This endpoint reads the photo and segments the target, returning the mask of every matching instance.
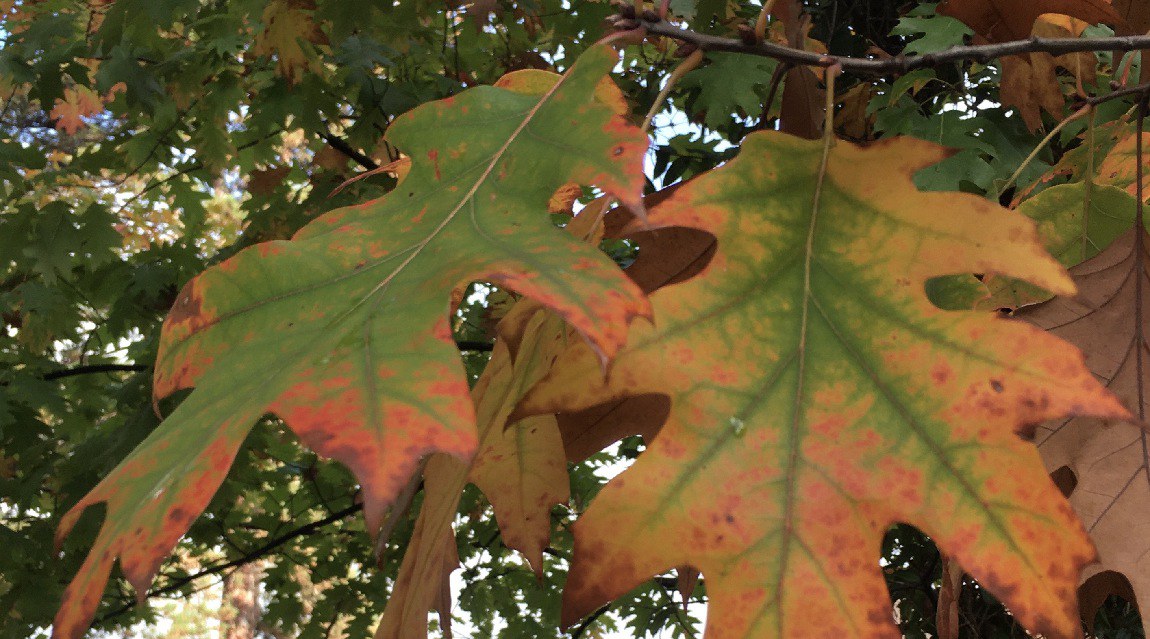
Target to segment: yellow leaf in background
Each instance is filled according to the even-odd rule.
[[[328,41],[320,26],[314,21],[315,5],[314,0],[275,0],[267,5],[263,13],[264,30],[256,35],[253,51],[258,55],[276,58],[278,74],[293,83],[299,80],[305,70],[315,70],[317,65],[315,45],[327,45]]]

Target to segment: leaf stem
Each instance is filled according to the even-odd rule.
[[[1093,112],[1094,106],[1091,102],[1087,104],[1059,122],[1035,147],[998,191],[997,195],[999,199],[1013,186],[1021,174],[1037,156],[1062,130],[1069,123]]]
[[[672,71],[665,84],[658,94],[646,115],[641,128],[644,133],[649,133],[655,115],[661,110],[670,92],[683,75],[699,66],[704,56],[703,50],[695,50],[680,64]]]
[[[1095,134],[1096,112],[1092,110],[1089,119],[1086,138],[1087,150],[1087,174],[1084,182],[1083,227],[1081,245],[1081,260],[1086,259],[1089,242],[1088,232],[1091,200],[1092,201],[1095,173]]]
[[[754,28],[755,42],[762,42],[765,38],[766,29],[768,24],[768,18],[777,0],[767,0],[763,3],[761,11],[756,21]]]
[[[1135,239],[1134,248],[1135,252],[1135,338],[1134,350],[1136,357],[1138,418],[1144,425],[1146,417],[1146,405],[1144,371],[1144,353],[1145,345],[1143,281],[1145,277],[1144,261],[1146,254],[1145,240],[1146,232],[1144,221],[1144,137],[1145,123],[1150,95],[1150,90],[1141,96],[1138,103],[1136,141],[1136,211],[1134,227]],[[1140,435],[1144,460],[1150,458],[1146,433],[1144,429]],[[1150,466],[1147,471],[1150,476]]]

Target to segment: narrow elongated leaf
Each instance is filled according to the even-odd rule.
[[[1075,475],[1069,498],[1099,550],[1099,561],[1088,567],[1083,579],[1112,570],[1126,577],[1134,591],[1145,624],[1150,618],[1150,541],[1145,533],[1150,527],[1150,438],[1144,429],[1128,423],[1087,418],[1077,418],[1040,425],[1035,440],[1051,472],[1066,467]],[[1147,419],[1147,303],[1150,290],[1148,239],[1144,230],[1130,230],[1103,253],[1071,270],[1081,290],[1076,298],[1059,298],[1025,311],[1019,316],[1081,347],[1094,374],[1136,410],[1139,420]],[[1105,590],[1089,598],[1098,602],[1114,592],[1105,580],[1098,582]],[[1086,610],[1088,619],[1092,619],[1094,610]]]
[[[527,555],[537,573],[542,573],[542,549],[550,542],[550,506],[568,500],[569,490],[563,448],[553,416],[535,416],[507,427],[509,414],[528,388],[541,379],[568,339],[578,339],[564,323],[534,300],[522,299],[514,303],[496,328],[498,336],[488,363],[472,390],[481,449],[470,465],[444,453],[433,455],[426,466],[424,500],[383,617],[376,633],[376,639],[416,639],[427,636],[429,611],[435,605],[441,584],[455,567],[451,560],[455,556],[453,527],[460,497],[470,478],[484,491],[495,510],[506,545]],[[596,218],[594,202],[564,229],[575,238],[599,240],[588,221]]]
[[[1069,506],[1051,483],[1033,446],[1022,439],[1033,423],[1054,415],[1126,416],[1125,409],[1091,377],[1076,349],[1033,327],[983,313],[942,311],[930,304],[922,288],[928,278],[954,272],[1000,272],[1064,294],[1074,291],[1067,273],[1042,250],[1032,221],[969,194],[917,192],[910,176],[946,156],[939,146],[897,138],[863,148],[839,142],[820,177],[821,145],[772,132],[750,135],[737,159],[687,185],[650,212],[653,227],[694,226],[718,237],[716,256],[697,277],[653,293],[656,325],[637,325],[605,380],[591,351],[575,346],[558,360],[551,375],[525,397],[521,413],[579,408],[642,393],[667,392],[673,405],[665,426],[636,464],[609,484],[575,526],[576,550],[565,596],[565,621],[571,622],[652,575],[683,564],[703,570],[709,595],[707,637],[897,636],[878,562],[882,536],[893,522],[913,523],[1006,604],[1028,628],[1052,636],[1074,636],[1078,627],[1075,589],[1080,568],[1095,554]]]
[[[155,378],[157,398],[194,385],[196,389],[154,434],[63,518],[59,535],[65,535],[85,507],[107,501],[107,519],[83,567],[67,591],[54,628],[56,637],[76,638],[91,617],[117,555],[126,576],[142,595],[161,561],[217,489],[252,422],[266,411],[279,415],[310,447],[349,466],[360,481],[369,531],[378,530],[388,503],[408,481],[421,457],[438,450],[467,459],[476,449],[475,419],[466,380],[448,325],[451,296],[472,280],[487,280],[536,298],[582,332],[602,357],[608,357],[622,344],[629,319],[648,310],[640,290],[597,250],[552,227],[546,212],[551,195],[565,183],[594,184],[633,207],[640,207],[645,136],[623,119],[620,94],[604,77],[618,59],[608,47],[591,48],[561,80],[550,74],[523,72],[509,75],[496,87],[482,87],[417,109],[398,119],[388,132],[390,142],[413,158],[410,173],[392,193],[376,201],[323,215],[289,241],[258,245],[206,272],[185,286],[165,324]]]
[[[496,342],[490,361],[473,390],[481,448],[471,465],[447,455],[437,454],[430,459],[425,472],[425,498],[383,618],[376,634],[377,639],[413,639],[427,635],[427,613],[433,604],[444,576],[444,560],[454,556],[453,525],[461,493],[469,479],[484,491],[494,509],[506,545],[525,554],[538,574],[542,572],[542,551],[550,541],[550,506],[568,500],[569,490],[563,447],[553,415],[533,416],[508,426],[507,417],[527,388],[542,378],[569,333],[556,316],[531,299],[520,300],[500,323],[500,339]],[[524,357],[512,360],[512,347]]]
[[[431,456],[424,471],[424,499],[382,618],[375,634],[376,639],[418,639],[427,637],[429,611],[439,607],[440,613],[444,612],[440,595],[445,583],[450,584],[450,575],[459,564],[453,526],[462,489],[466,485],[467,464],[448,454],[437,453]]]
[[[522,300],[501,323],[501,337],[510,344],[518,355],[513,364],[493,373],[488,391],[502,400],[488,400],[497,408],[484,434],[469,477],[491,501],[504,542],[508,547],[523,552],[538,576],[543,574],[543,550],[549,544],[551,529],[550,511],[552,506],[566,502],[571,497],[563,443],[554,415],[538,415],[508,423],[509,414],[527,390],[543,377],[554,357],[566,343],[567,329],[559,318],[531,300]]]

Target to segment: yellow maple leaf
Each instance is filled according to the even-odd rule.
[[[326,45],[328,40],[314,19],[315,3],[310,0],[276,0],[266,6],[263,13],[264,30],[256,36],[253,51],[258,55],[276,58],[277,73],[292,83],[299,81],[305,70],[315,70],[317,65],[315,45]]]

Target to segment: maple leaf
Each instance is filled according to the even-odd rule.
[[[942,311],[931,305],[922,290],[926,279],[952,272],[1002,272],[1064,294],[1074,291],[1067,273],[1041,249],[1032,222],[972,194],[918,192],[911,183],[914,172],[946,157],[937,145],[905,138],[885,140],[863,149],[840,141],[820,170],[822,145],[772,132],[749,135],[737,159],[691,182],[650,212],[652,227],[696,227],[717,237],[719,249],[700,275],[652,294],[657,325],[636,325],[605,380],[591,351],[575,346],[560,358],[549,376],[523,399],[523,414],[582,408],[642,393],[665,392],[673,405],[663,429],[635,464],[609,484],[575,525],[575,555],[564,598],[564,619],[567,624],[652,575],[685,564],[702,570],[708,583],[708,637],[897,636],[878,559],[883,534],[895,521],[917,525],[1035,631],[1062,637],[1076,634],[1075,581],[1094,551],[1068,505],[1049,480],[1033,446],[1022,439],[1030,425],[1050,416],[1083,413],[1117,417],[1127,413],[1090,375],[1076,349],[1033,327],[983,313]]]
[[[49,115],[52,119],[56,120],[56,129],[72,135],[87,125],[82,118],[94,115],[103,111],[106,104],[110,103],[118,93],[126,92],[126,85],[122,82],[115,84],[103,98],[94,90],[88,87],[80,85],[65,89],[63,99],[57,99]]]
[[[327,45],[328,39],[314,19],[316,6],[314,0],[274,0],[265,6],[262,18],[265,28],[256,35],[252,50],[256,55],[275,57],[278,74],[293,83],[299,81],[307,70],[317,71],[319,67],[314,45]]]
[[[1098,562],[1089,566],[1083,576],[1085,581],[1111,570],[1127,577],[1144,620],[1150,620],[1150,540],[1138,532],[1150,526],[1150,437],[1144,429],[1129,423],[1081,417],[1040,425],[1035,441],[1051,472],[1066,467],[1075,477],[1068,497],[1099,550]],[[1019,316],[1082,348],[1092,372],[1137,411],[1137,418],[1144,423],[1147,415],[1147,381],[1145,360],[1147,328],[1145,310],[1150,289],[1147,268],[1150,261],[1146,231],[1131,229],[1100,254],[1070,270],[1081,290],[1076,298],[1059,298],[1021,312]],[[1085,617],[1092,620],[1098,604],[1110,594],[1123,594],[1110,579],[1090,580],[1085,587],[1103,590],[1090,594],[1094,609],[1084,609]]]
[[[58,535],[65,536],[85,507],[106,500],[107,516],[92,550],[67,592],[54,627],[55,637],[76,638],[95,610],[115,556],[141,597],[162,560],[217,489],[252,423],[265,412],[277,413],[311,448],[350,467],[360,482],[369,532],[378,531],[390,501],[409,480],[422,456],[438,451],[469,459],[478,444],[467,381],[449,330],[450,301],[471,280],[489,281],[537,299],[578,329],[605,359],[621,346],[630,318],[648,313],[647,299],[604,254],[553,227],[545,210],[553,192],[569,181],[595,185],[633,208],[642,208],[644,134],[624,120],[621,94],[605,77],[618,58],[607,46],[590,48],[562,79],[535,70],[510,74],[494,87],[480,87],[419,108],[397,119],[387,136],[412,158],[410,172],[394,191],[376,201],[330,212],[302,229],[291,242],[271,242],[248,249],[197,277],[182,290],[165,324],[153,383],[157,398],[189,386],[196,389],[156,431],[62,519]]]

